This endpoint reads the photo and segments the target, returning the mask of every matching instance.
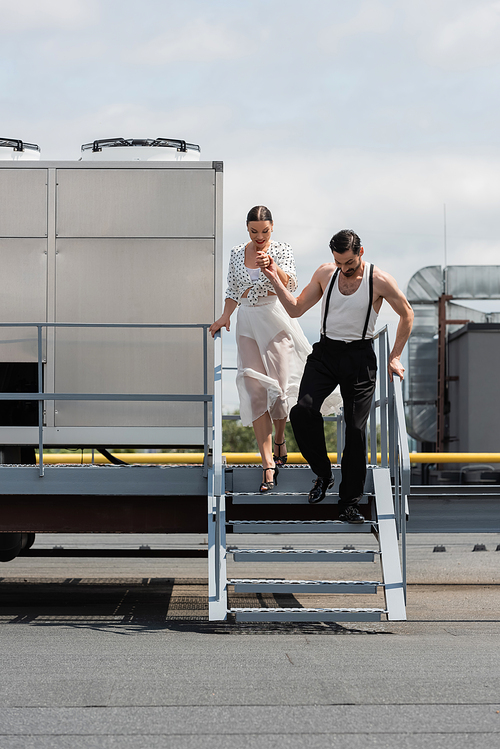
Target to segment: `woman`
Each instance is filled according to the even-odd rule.
[[[297,287],[295,264],[291,248],[288,244],[272,241],[273,223],[271,212],[264,206],[256,206],[248,213],[246,222],[250,241],[232,248],[228,274],[228,284],[223,314],[210,328],[212,336],[223,326],[229,331],[231,315],[239,305],[236,328],[236,338],[238,353],[238,368],[236,381],[240,400],[240,417],[244,426],[253,425],[263,467],[263,478],[260,488],[261,494],[272,490],[281,465],[286,463],[285,427],[291,407],[295,404],[306,358],[312,349],[297,321],[289,317],[275,294],[271,283],[260,270],[269,265],[271,256],[275,262],[282,282],[292,293]],[[274,442],[277,451],[273,456],[272,441],[273,423],[275,430]]]

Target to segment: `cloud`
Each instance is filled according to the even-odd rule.
[[[178,137],[201,145],[203,160],[224,160],[224,219],[226,251],[245,237],[244,217],[252,205],[263,203],[270,207],[276,219],[276,236],[294,246],[302,285],[317,266],[328,258],[328,241],[335,230],[349,226],[357,231],[377,263],[392,273],[403,287],[418,268],[441,261],[443,242],[443,203],[447,205],[449,264],[469,263],[472,255],[478,262],[496,264],[500,255],[500,235],[498,223],[498,196],[500,192],[500,153],[496,150],[414,149],[373,150],[367,147],[351,148],[329,147],[322,141],[308,143],[307,148],[297,149],[276,129],[261,127],[251,130],[240,120],[238,106],[220,102],[205,105],[175,106],[164,102],[161,109],[123,100],[75,114],[62,111],[37,118],[35,127],[29,110],[22,117],[17,109],[5,124],[6,130],[41,146],[43,159],[79,159],[81,144],[103,137]]]
[[[253,204],[262,203],[271,207],[275,222],[274,238],[292,244],[296,260],[300,290],[308,283],[314,270],[331,257],[328,243],[333,233],[341,228],[352,228],[359,233],[368,259],[394,276],[403,292],[412,275],[425,265],[444,265],[443,204],[447,207],[447,264],[454,265],[477,263],[496,265],[500,256],[500,237],[497,205],[500,192],[500,153],[482,156],[424,150],[410,153],[404,151],[380,152],[363,149],[331,149],[325,153],[311,146],[308,154],[286,153],[260,160],[236,156],[225,164],[224,205],[225,243],[225,275],[230,247],[246,239],[244,220],[247,211]],[[320,324],[320,307],[318,303],[298,321],[311,342],[317,341]],[[235,344],[233,332],[224,335],[224,354],[227,367],[235,365]],[[394,335],[396,316],[386,302],[382,307],[377,327],[389,324]],[[224,399],[229,410],[237,407],[237,397],[227,374]]]
[[[449,153],[415,152],[376,152],[368,150],[333,149],[320,155],[311,152],[309,157],[289,154],[278,160],[266,157],[264,164],[244,159],[232,163],[225,182],[225,204],[226,248],[243,240],[245,213],[252,204],[263,203],[270,207],[275,218],[275,236],[290,243],[294,248],[302,286],[307,281],[315,268],[329,259],[328,241],[335,231],[349,226],[359,233],[370,259],[393,275],[403,289],[415,271],[426,265],[442,263],[443,257],[443,203],[447,206],[448,228],[448,264],[469,264],[472,258],[482,264],[497,264],[500,253],[497,204],[500,191],[500,156],[480,157]]]
[[[497,64],[500,60],[500,48],[498,42],[500,31],[500,2],[496,0],[487,2],[470,1],[458,3],[447,0],[441,3],[429,2],[418,8],[419,20],[411,10],[408,15],[409,26],[418,29],[418,46],[425,59],[432,64],[447,70],[460,71]]]
[[[1,28],[2,32],[14,32],[34,29],[53,28],[74,28],[88,25],[97,21],[96,13],[97,9],[95,0],[25,0],[21,3],[17,3],[10,0],[0,0],[0,8]]]
[[[138,46],[127,55],[127,59],[144,64],[155,65],[162,65],[175,62],[187,62],[191,63],[208,62],[241,58],[248,55],[258,47],[262,38],[262,34],[256,34],[250,38],[222,23],[212,23],[200,18],[195,18],[181,28],[174,28]]]
[[[319,46],[323,51],[335,54],[345,50],[348,44],[352,45],[352,54],[356,55],[356,46],[361,43],[359,37],[385,33],[391,26],[394,13],[385,3],[376,0],[364,0],[347,20],[339,20],[320,31],[318,35]]]

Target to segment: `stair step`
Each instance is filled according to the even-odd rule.
[[[234,549],[228,546],[227,553],[234,554],[234,562],[349,562],[373,562],[375,554],[379,555],[380,551],[372,550],[342,549]]]
[[[272,492],[268,492],[265,496],[269,503],[279,503],[280,495],[290,500],[290,495],[296,495],[307,502],[307,496],[313,487],[316,477],[308,466],[287,465],[280,470],[277,484]],[[225,468],[225,489],[228,495],[252,501],[258,499],[256,495],[262,478],[262,467],[258,465],[240,466],[232,465]],[[332,466],[332,472],[335,482],[333,487],[329,490],[326,498],[323,503],[338,501],[338,491],[341,481],[341,471],[340,466]],[[367,472],[364,490],[366,495],[373,495],[373,484],[370,467]]]
[[[227,524],[233,526],[233,533],[349,533],[370,533],[376,524],[372,521],[365,520],[362,524],[354,524],[336,520],[228,520]]]
[[[233,505],[263,505],[267,506],[272,505],[305,505],[310,506],[308,502],[308,492],[277,492],[267,493],[263,495],[259,493],[227,492],[227,496],[230,497]],[[339,495],[334,493],[328,493],[322,501],[320,505],[338,505]],[[366,506],[369,501],[362,501],[361,506]]]
[[[227,491],[226,494],[235,497],[249,497],[253,496],[261,498],[264,502],[268,497],[280,497],[287,496],[285,497],[296,496],[308,496],[309,492],[280,492],[274,491],[262,493],[260,492],[237,492]],[[336,493],[328,492],[325,497],[332,496],[338,496],[338,492]]]
[[[387,614],[386,609],[372,608],[229,608],[228,613],[234,614],[237,622],[282,622],[286,621],[295,622],[322,622],[381,621],[381,614]]]
[[[319,594],[375,594],[378,587],[384,584],[377,581],[363,581],[307,580],[263,579],[240,579],[236,578],[227,580],[229,584],[234,585],[235,593],[256,592],[264,593]]]

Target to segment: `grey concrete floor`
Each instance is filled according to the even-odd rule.
[[[179,748],[278,747],[321,749],[328,747],[468,748],[500,746],[500,568],[499,534],[480,536],[409,536],[408,621],[359,624],[260,625],[207,622],[206,561],[186,559],[73,559],[21,558],[0,567],[0,749],[171,747]],[[40,536],[36,544],[91,547],[157,545],[166,539],[150,536],[47,536]],[[333,565],[314,565],[324,577],[339,577],[364,566],[366,579],[377,579],[377,564],[368,564],[341,569]],[[166,538],[168,544],[203,546],[204,537]],[[342,543],[370,548],[371,540],[342,536]],[[299,565],[279,565],[282,576],[295,575]],[[487,552],[472,552],[475,543],[485,543]],[[280,540],[280,545],[299,544],[297,537]],[[313,596],[303,596],[299,602],[309,606]],[[247,574],[239,564],[230,574]],[[446,546],[447,552],[431,551],[438,544]]]

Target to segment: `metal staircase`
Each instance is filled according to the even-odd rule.
[[[336,488],[340,482],[340,466],[332,466],[335,479],[334,490],[318,505],[309,505],[307,496],[314,476],[307,466],[286,466],[280,471],[277,491],[264,496],[250,490],[260,482],[261,469],[254,466],[224,466],[221,459],[221,431],[214,416],[214,458],[209,477],[209,619],[222,621],[229,615],[242,622],[334,622],[379,621],[384,616],[391,620],[405,620],[405,577],[407,497],[409,493],[410,468],[400,380],[390,382],[386,374],[389,348],[388,332],[385,328],[376,335],[380,376],[371,410],[369,430],[372,445],[376,444],[378,422],[381,432],[381,463],[369,465],[363,503],[360,508],[367,519],[363,524],[356,525],[339,521]],[[278,572],[271,577],[226,578],[226,564],[229,554],[234,562],[278,564],[295,562],[314,564],[380,561],[380,579],[299,579],[293,574],[290,580],[280,577]],[[338,597],[377,594],[381,589],[384,594],[384,607],[352,607],[342,598],[342,606],[310,606],[301,604],[296,597],[326,595]],[[234,587],[234,597],[246,593],[259,599],[259,607],[228,606],[228,585]],[[377,540],[376,548],[341,547],[342,534],[365,534],[359,539]],[[258,544],[243,548],[227,541],[227,534],[232,538],[257,537]],[[300,534],[298,545],[276,543],[277,535]],[[221,394],[221,368],[216,365],[215,405]],[[338,446],[343,444],[343,422],[337,419]],[[216,357],[220,352],[220,339],[216,344]],[[323,544],[315,545],[319,533]]]

